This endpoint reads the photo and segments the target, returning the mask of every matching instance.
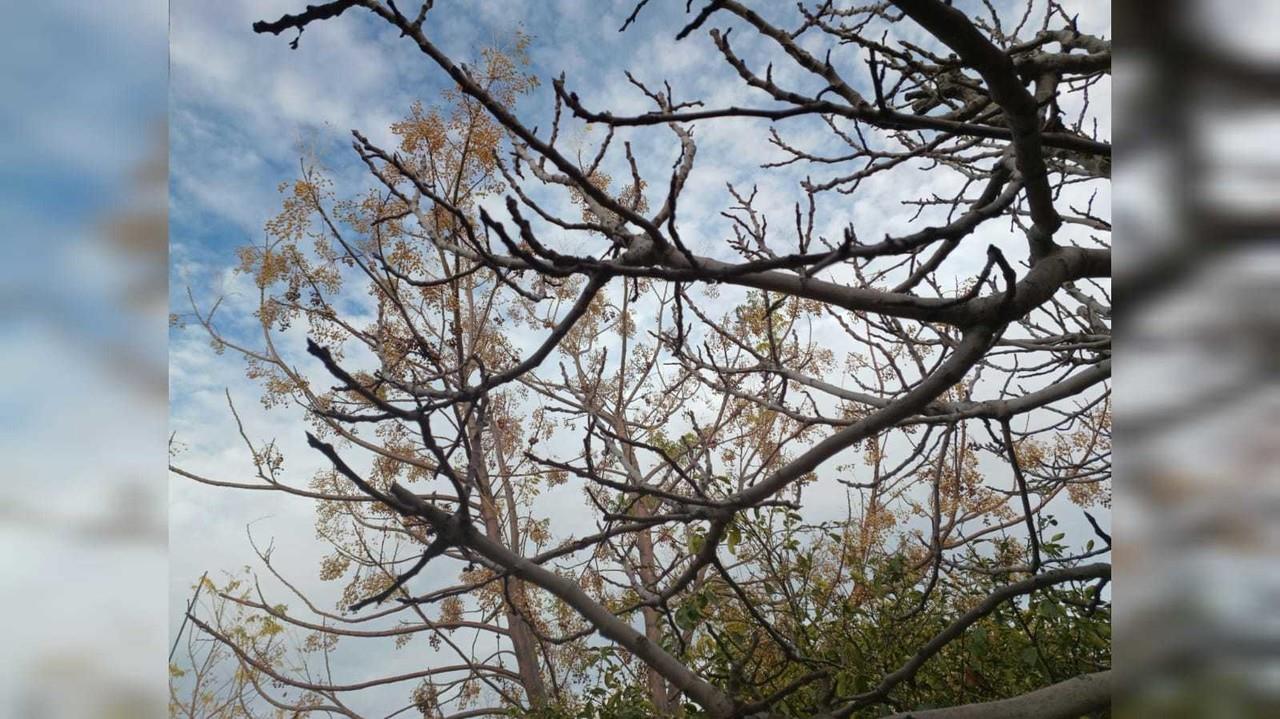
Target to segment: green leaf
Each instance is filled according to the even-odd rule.
[[[683,629],[691,629],[697,626],[702,618],[701,612],[692,601],[681,606],[677,611],[675,617],[677,626]]]
[[[842,673],[836,676],[836,691],[838,696],[846,696],[851,695],[849,683],[849,675]]]
[[[1040,616],[1046,619],[1057,619],[1065,616],[1065,612],[1058,603],[1051,601],[1045,601],[1038,604],[1037,611]]]
[[[989,640],[988,633],[985,627],[978,626],[970,632],[969,645],[975,656],[984,656],[987,652],[989,645]]]

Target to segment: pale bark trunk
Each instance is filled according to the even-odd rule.
[[[531,708],[537,709],[547,706],[548,694],[541,673],[537,638],[517,607],[513,606],[512,602],[523,602],[525,598],[524,582],[516,577],[507,578],[508,596],[504,598],[504,615],[517,664],[517,670]],[[475,476],[481,496],[481,518],[484,524],[486,536],[495,543],[510,546],[513,551],[518,551],[517,542],[518,538],[513,527],[513,537],[504,537],[491,481],[482,459],[472,459],[481,462],[476,468]],[[468,429],[478,443],[479,430],[469,423]],[[508,512],[515,512],[515,507],[509,507]]]

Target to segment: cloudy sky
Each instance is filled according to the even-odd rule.
[[[404,116],[415,99],[430,105],[445,88],[442,73],[395,32],[359,8],[305,30],[296,51],[288,47],[292,35],[254,35],[251,23],[302,9],[303,0],[173,0],[171,10],[170,181],[171,309],[188,311],[187,290],[205,307],[221,297],[221,327],[233,337],[255,332],[256,289],[234,272],[235,248],[262,240],[264,222],[279,209],[278,183],[297,178],[300,156],[312,153],[334,177],[339,197],[368,186],[363,167],[350,147],[350,130],[357,129],[387,147],[390,124]],[[654,0],[625,34],[617,31],[635,3],[622,0],[552,0],[533,2],[438,0],[427,22],[428,34],[456,59],[475,59],[476,48],[505,41],[519,28],[533,36],[531,71],[542,79],[542,87],[521,101],[520,112],[534,124],[549,125],[551,79],[561,74],[589,107],[622,113],[649,110],[648,101],[625,81],[625,68],[647,83],[670,81],[679,99],[705,99],[709,105],[762,104],[723,61],[704,32],[676,44],[674,34],[686,21],[683,2]],[[274,558],[303,588],[331,607],[335,589],[316,580],[320,552],[310,503],[266,492],[234,492],[175,480],[170,487],[170,622],[175,627],[193,582],[206,570],[233,570],[256,562],[245,534],[248,528],[262,547],[274,541]],[[302,484],[320,464],[305,446],[298,414],[290,408],[264,411],[238,357],[214,354],[201,330],[189,326],[170,333],[171,426],[184,468],[227,480],[250,481],[253,469],[226,405],[230,394],[251,437],[276,439],[285,454],[289,473]],[[717,214],[731,202],[725,183],[759,186],[764,208],[778,226],[787,226],[807,167],[761,175],[758,164],[782,157],[766,143],[765,124],[734,120],[697,127],[698,158],[687,195],[681,199],[681,233],[697,252],[724,256],[725,221]],[[944,173],[905,173],[869,183],[853,197],[833,196],[820,209],[818,233],[834,238],[851,221],[865,238],[903,231],[915,209],[897,204],[901,198],[956,190],[958,180]],[[668,130],[656,128],[628,133],[644,174],[664,178],[680,149]],[[957,255],[949,269],[959,277],[973,276],[985,260],[986,241],[1000,243],[1013,257],[1025,254],[1019,243],[997,233]],[[817,148],[826,140],[819,127],[798,122],[783,129],[791,141]],[[741,28],[733,36],[735,50],[750,58],[766,47]],[[282,353],[308,365],[301,334],[293,331]],[[813,85],[782,61],[774,69],[780,84]],[[377,663],[404,659],[363,656],[355,680],[377,675]],[[1107,34],[1105,13],[1086,12],[1081,29]],[[851,52],[842,62],[848,77],[864,77],[861,58]],[[894,31],[920,41],[919,30],[905,23]],[[722,29],[736,25],[723,17],[714,24]],[[268,596],[283,589],[264,581]],[[792,6],[770,3],[768,11]]]
[[[165,485],[155,460],[164,440],[164,333],[163,183],[139,184],[139,168],[150,159],[154,167],[163,168],[166,77],[165,8],[152,0],[129,0],[108,4],[52,0],[8,6],[0,43],[3,58],[0,159],[0,313],[0,448],[6,462],[0,480],[0,631],[6,660],[0,666],[0,716],[25,716],[40,693],[35,681],[61,682],[69,671],[84,679],[85,695],[107,701],[103,686],[135,692],[164,665],[154,659],[165,646],[165,626],[150,619],[166,612],[163,510]],[[127,251],[109,229],[111,221],[146,212],[155,222],[150,234]],[[112,524],[121,515],[129,518],[128,528]]]

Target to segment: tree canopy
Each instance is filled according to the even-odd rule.
[[[521,32],[468,58],[451,58],[437,41],[461,6],[338,0],[254,24],[253,31],[319,42],[303,30],[360,13],[398,32],[390,52],[415,54],[452,86],[408,108],[385,146],[354,130],[352,148],[367,171],[362,192],[341,192],[321,161],[305,158],[259,243],[241,248],[238,267],[258,288],[256,338],[226,332],[204,298],[194,298],[186,320],[244,360],[266,407],[301,407],[307,443],[325,462],[315,477],[297,478],[275,442],[240,432],[252,459],[252,480],[214,476],[173,461],[174,476],[217,486],[288,493],[315,504],[321,578],[343,587],[340,607],[318,606],[305,595],[267,597],[249,571],[210,582],[189,616],[198,631],[172,670],[174,716],[527,716],[547,719],[651,717],[1073,717],[1105,711],[1110,701],[1110,331],[1109,112],[1096,106],[1110,76],[1110,41],[1084,32],[1058,2],[1027,2],[1007,11],[985,2],[798,3],[690,2],[674,34],[684,43],[709,42],[744,92],[691,99],[640,64],[624,77],[649,111],[613,112],[575,90],[571,77],[539,78],[530,68],[537,37]],[[772,151],[753,185],[708,186],[706,143],[719,132]],[[402,671],[371,678],[334,659],[350,643],[397,655]],[[296,571],[257,547],[258,566],[286,585]],[[633,5],[620,30],[637,33],[650,1]]]

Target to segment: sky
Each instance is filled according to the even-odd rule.
[[[4,635],[5,660],[0,667],[0,716],[30,716],[42,706],[56,719],[68,715],[50,687],[74,675],[84,682],[82,696],[104,708],[128,696],[138,717],[160,716],[164,694],[148,693],[149,681],[161,669],[167,628],[153,619],[166,613],[165,488],[156,454],[164,445],[165,300],[163,155],[167,75],[165,6],[152,0],[126,0],[107,4],[54,0],[8,6],[0,38],[5,71],[0,77],[5,102],[0,113],[0,225],[6,229],[0,253],[0,448],[6,462],[0,486],[0,635]],[[149,221],[135,236],[117,233],[121,219]]]
[[[389,128],[417,99],[429,104],[445,89],[440,70],[378,20],[359,8],[305,30],[295,51],[288,46],[292,35],[254,35],[251,23],[301,9],[301,0],[226,0],[217,3],[173,0],[170,15],[170,311],[188,312],[188,290],[203,308],[222,298],[221,325],[233,338],[251,336],[256,289],[233,271],[236,247],[262,240],[264,222],[279,209],[278,183],[296,178],[301,155],[315,156],[333,176],[339,197],[367,186],[364,168],[350,147],[350,130],[356,129],[388,147]],[[534,124],[549,124],[551,79],[561,74],[589,107],[622,113],[648,110],[648,101],[626,83],[622,70],[629,68],[644,82],[671,81],[678,98],[707,100],[709,106],[762,103],[723,62],[704,32],[677,44],[672,37],[685,20],[683,2],[650,2],[626,34],[617,31],[635,3],[614,0],[554,0],[519,5],[501,0],[439,0],[427,21],[428,34],[455,58],[472,58],[476,47],[509,38],[518,27],[533,36],[531,72],[543,79],[542,88],[522,100],[518,110]],[[247,540],[249,530],[262,547],[274,540],[273,560],[306,592],[331,605],[335,589],[314,577],[321,555],[310,503],[267,492],[234,492],[177,480],[170,484],[170,626],[175,627],[193,584],[205,570],[232,570],[257,563]],[[298,414],[292,408],[262,410],[258,391],[232,353],[217,355],[198,327],[170,331],[170,425],[184,468],[232,481],[248,481],[253,469],[226,405],[230,394],[251,437],[276,438],[285,454],[290,476],[305,478],[322,465],[304,445]],[[697,252],[724,256],[725,221],[718,214],[728,203],[727,181],[748,188],[756,182],[772,224],[787,226],[805,168],[761,175],[758,164],[782,157],[765,143],[760,121],[732,120],[696,128],[698,157],[688,194],[681,199],[681,233]],[[903,173],[869,183],[854,196],[829,198],[819,215],[819,233],[834,238],[849,221],[867,238],[908,228],[914,209],[896,204],[901,197],[956,190],[956,180],[944,174]],[[654,128],[630,132],[642,170],[650,177],[664,177],[679,148],[669,130]],[[986,242],[974,242],[972,251],[958,253],[950,269],[959,277],[971,277],[983,265]],[[348,657],[362,679],[405,659],[364,653]],[[824,140],[819,128],[798,121],[785,129],[788,139],[815,147]],[[755,58],[764,45],[740,27],[733,36],[734,49]],[[301,331],[292,331],[284,353],[306,364]],[[1108,18],[1087,11],[1081,15],[1083,29],[1107,33]],[[998,233],[986,238],[1016,256],[1026,254],[1014,238]],[[778,81],[812,85],[781,61],[774,70]],[[860,57],[840,58],[849,77],[862,77]],[[919,41],[919,30],[905,22],[893,31]],[[559,518],[564,526],[585,528],[579,513]],[[264,580],[269,596],[284,589]],[[1100,112],[1109,120],[1109,105],[1100,97]],[[716,27],[735,25],[721,18]]]
[[[188,284],[202,300],[224,295],[244,310],[244,283],[228,274],[235,247],[256,237],[276,206],[275,184],[295,175],[301,145],[318,146],[324,162],[359,184],[345,132],[355,126],[378,139],[412,101],[440,91],[439,74],[355,12],[307,32],[298,51],[288,51],[286,39],[254,36],[249,24],[303,7],[306,0],[195,0],[13,3],[0,34],[5,103],[0,108],[0,217],[7,239],[0,246],[0,447],[6,461],[0,498],[0,604],[6,661],[0,674],[0,716],[32,715],[44,700],[51,717],[78,717],[108,704],[145,688],[150,694],[124,716],[163,716],[163,652],[192,583],[203,569],[234,568],[252,561],[245,526],[310,575],[320,551],[312,542],[310,506],[178,484],[158,466],[170,428],[189,448],[182,457],[215,474],[244,472],[247,457],[230,437],[223,389],[231,390],[253,431],[292,442],[298,475],[307,475],[307,451],[297,450],[296,416],[257,410],[254,389],[231,358],[219,358],[193,333],[171,332],[173,415],[164,426],[162,368],[165,304],[183,311]],[[1246,399],[1143,442],[1126,437],[1121,477],[1154,473],[1179,490],[1144,507],[1141,484],[1124,497],[1123,609],[1141,609],[1143,595],[1206,602],[1255,638],[1274,623],[1276,539],[1240,546],[1184,527],[1214,521],[1232,529],[1273,530],[1275,393],[1272,381]],[[455,49],[509,33],[517,18],[540,39],[534,62],[545,79],[565,72],[592,107],[643,108],[619,77],[624,63],[672,76],[680,89],[734,97],[705,38],[675,46],[669,39],[683,2],[653,0],[629,35],[615,33],[627,9],[620,2],[471,2],[431,36]],[[1263,322],[1277,265],[1271,248],[1261,247],[1216,265],[1162,306],[1126,321],[1119,414],[1156,414],[1238,370],[1251,353],[1265,359],[1275,354]],[[1202,191],[1235,211],[1272,204],[1271,179],[1258,174],[1275,159],[1276,107],[1262,98],[1223,103],[1216,87],[1195,102],[1190,137],[1219,161]],[[1165,146],[1127,153],[1115,176],[1125,195],[1120,270],[1178,240],[1170,161],[1187,148]],[[1252,62],[1274,61],[1277,5],[1247,0],[1199,0],[1186,23],[1203,47]],[[162,153],[171,142],[173,248],[169,302],[164,301],[164,252],[122,252],[107,230],[109,222],[137,212],[163,213],[166,193],[138,182],[139,169]],[[741,144],[728,134],[703,146],[699,166],[712,208],[724,198],[713,186],[762,154],[763,143]],[[1134,51],[1118,57],[1116,79],[1128,93],[1130,146],[1143,146],[1153,110],[1138,101],[1154,67]],[[900,186],[871,191],[846,210],[889,223]],[[1085,29],[1111,35],[1099,0],[1071,0]],[[162,520],[166,487],[172,495],[172,556],[166,569]],[[1177,636],[1167,616],[1129,627],[1160,638]],[[521,111],[546,114],[545,93]],[[1134,2],[1143,18],[1158,5]],[[457,10],[462,0],[438,0],[442,8]],[[173,132],[165,136],[166,102]]]

